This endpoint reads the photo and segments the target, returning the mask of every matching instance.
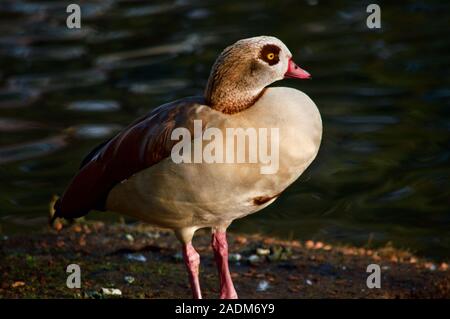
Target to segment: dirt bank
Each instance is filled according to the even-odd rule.
[[[102,222],[77,223],[60,231],[50,230],[35,234],[6,237],[0,240],[0,298],[100,298],[111,297],[102,292],[102,288],[118,288],[124,298],[191,298],[184,266],[179,253],[179,244],[170,232],[140,225],[106,225]],[[450,272],[446,263],[435,264],[391,247],[375,250],[351,247],[337,247],[319,242],[282,241],[257,235],[247,235],[229,234],[231,268],[237,290],[241,298],[450,298]],[[197,233],[194,243],[201,256],[201,283],[205,298],[216,298],[218,294],[217,276],[212,252],[209,246],[210,236],[206,231]],[[81,267],[81,289],[69,289],[66,285],[66,266],[75,263]],[[381,289],[367,289],[367,264],[378,263],[381,267]]]

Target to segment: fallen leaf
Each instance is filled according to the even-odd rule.
[[[314,244],[315,245],[313,241],[311,240],[309,240],[305,242],[305,244],[306,248],[310,249],[314,248]]]
[[[243,244],[247,243],[247,238],[246,238],[242,236],[236,236],[235,238],[235,242],[239,244]]]
[[[53,228],[57,231],[59,232],[61,229],[62,231],[63,225],[60,221],[55,221],[53,225]]]
[[[20,286],[25,286],[25,282],[21,281],[17,281],[15,282],[10,286],[13,288],[22,287]]]

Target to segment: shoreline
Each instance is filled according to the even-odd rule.
[[[189,286],[179,244],[172,232],[138,223],[133,225],[117,224],[107,224],[97,221],[81,221],[57,231],[51,230],[25,235],[14,235],[0,241],[0,272],[2,276],[0,284],[0,298],[191,298]],[[336,246],[326,243],[309,241],[301,242],[296,240],[288,241],[256,234],[248,235],[229,233],[230,269],[240,298],[434,298],[450,298],[450,271],[447,263],[436,264],[428,260],[389,246],[377,249],[370,249],[347,246]],[[218,298],[218,278],[210,243],[209,231],[201,230],[196,233],[193,244],[201,256],[200,279],[204,298]],[[69,264],[79,264],[81,272],[81,288],[67,288],[66,283],[69,274],[65,271]],[[381,288],[368,289],[366,282],[371,273],[366,271],[369,264],[379,264],[381,274]]]

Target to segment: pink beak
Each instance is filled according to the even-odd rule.
[[[286,73],[285,74],[285,78],[293,78],[306,79],[310,79],[311,77],[311,75],[306,71],[302,69],[298,66],[295,63],[292,59],[289,59],[288,68]]]

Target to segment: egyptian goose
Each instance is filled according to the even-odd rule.
[[[220,275],[220,298],[238,298],[228,268],[228,247],[226,237],[226,230],[233,220],[258,211],[269,205],[292,183],[297,179],[314,159],[321,143],[322,127],[320,114],[314,102],[305,94],[293,88],[277,87],[266,88],[273,82],[286,78],[309,79],[310,75],[293,62],[291,52],[278,38],[266,36],[259,36],[238,41],[224,50],[214,64],[203,97],[190,97],[159,106],[144,116],[138,119],[112,138],[93,149],[81,163],[81,168],[72,180],[62,196],[54,205],[55,212],[53,217],[74,218],[80,217],[92,210],[112,211],[127,215],[158,226],[173,229],[182,246],[183,257],[186,265],[194,298],[201,298],[199,279],[199,269],[200,257],[192,245],[192,238],[197,229],[208,227],[212,229],[212,246]],[[201,121],[201,132],[213,127],[217,136],[226,134],[228,128],[277,128],[278,145],[270,144],[273,149],[278,151],[279,157],[277,165],[271,173],[263,173],[267,163],[259,159],[255,162],[241,162],[181,161],[173,159],[173,150],[180,140],[174,139],[174,130],[183,128],[193,133],[195,124]],[[232,148],[248,155],[251,146],[249,142],[243,149]],[[190,137],[189,144],[195,144],[199,137],[198,133]],[[206,148],[204,139],[199,145]]]

